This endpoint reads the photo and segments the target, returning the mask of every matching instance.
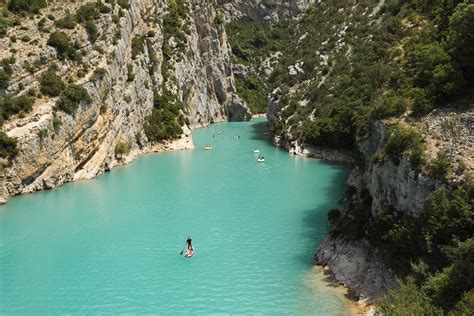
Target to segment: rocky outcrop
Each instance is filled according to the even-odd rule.
[[[23,43],[9,43],[9,37],[0,39],[2,45],[9,45],[18,50],[12,80],[8,92],[23,94],[32,89],[38,91],[39,79],[53,63],[57,65],[58,73],[88,90],[93,102],[88,105],[82,104],[73,116],[53,109],[57,99],[43,96],[35,100],[33,111],[24,117],[17,117],[4,124],[3,129],[9,136],[17,139],[19,152],[0,178],[0,201],[5,202],[10,196],[56,187],[64,183],[93,177],[118,165],[130,162],[137,154],[154,150],[187,149],[193,148],[189,128],[204,126],[212,122],[227,120],[245,120],[251,118],[251,114],[244,102],[237,96],[229,60],[229,49],[223,25],[215,23],[216,9],[211,1],[199,1],[188,4],[189,13],[186,19],[187,32],[183,51],[174,50],[168,66],[172,75],[164,82],[163,74],[163,18],[167,11],[166,3],[154,0],[129,0],[129,9],[123,10],[117,4],[111,7],[111,12],[102,14],[97,22],[98,38],[94,43],[90,41],[84,28],[78,25],[72,30],[64,30],[70,39],[79,46],[84,56],[82,66],[70,61],[58,61],[55,50],[46,44],[49,34],[39,31],[35,20],[26,20],[22,26],[35,41],[31,45]],[[143,128],[146,117],[151,113],[153,106],[153,91],[162,91],[165,85],[185,104],[183,113],[188,118],[189,126],[183,125],[184,132],[181,139],[169,146],[149,143]],[[77,1],[63,5],[51,4],[41,13],[65,14],[66,10],[73,12],[86,1]],[[136,56],[132,57],[132,40],[142,38],[145,48]],[[115,149],[118,143],[124,143],[131,149],[128,155],[116,154]],[[100,78],[92,80],[94,69],[103,68],[105,75]],[[37,68],[33,74],[28,73],[23,64],[34,64]],[[46,27],[54,28],[52,21],[46,20]],[[10,28],[10,35],[23,30]],[[133,78],[128,77],[129,69],[133,69]],[[83,77],[75,74],[87,69]],[[8,52],[2,51],[2,59]]]
[[[262,0],[251,1],[247,0],[218,0],[222,5],[229,19],[239,19],[243,17],[258,21],[267,20],[277,20],[281,18],[290,18],[296,16],[301,13],[312,4],[316,2],[316,0],[278,0],[274,1]]]
[[[316,262],[326,269],[329,269],[339,283],[353,290],[358,300],[367,303],[371,303],[374,299],[383,295],[387,290],[396,286],[396,281],[395,274],[384,264],[378,251],[371,246],[367,240],[352,241],[336,237],[328,236],[320,246],[316,256]]]
[[[441,185],[441,181],[436,180],[423,173],[414,169],[411,165],[407,155],[403,155],[398,165],[394,164],[391,160],[386,159],[381,163],[374,162],[372,158],[375,153],[382,150],[387,139],[387,126],[382,122],[377,122],[372,125],[370,135],[368,139],[363,141],[359,141],[359,149],[365,158],[367,166],[364,176],[364,187],[367,188],[372,198],[372,210],[374,214],[385,206],[390,206],[395,208],[398,212],[412,214],[420,213],[427,197],[436,187]]]

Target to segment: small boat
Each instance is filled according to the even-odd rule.
[[[211,150],[212,148],[212,146],[210,145],[206,145],[205,150]]]
[[[264,157],[259,157],[257,160],[257,162],[261,162],[259,163],[264,162],[265,162],[265,161]]]
[[[189,258],[191,258],[193,256],[194,252],[194,248],[190,248],[192,249],[187,249],[186,253],[185,253],[184,257]]]
[[[254,153],[260,153],[260,150],[257,148],[255,148],[254,151]]]

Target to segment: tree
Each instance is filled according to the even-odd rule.
[[[62,92],[58,101],[56,105],[58,109],[63,111],[68,114],[73,115],[78,107],[81,103],[90,104],[92,100],[87,90],[83,87],[71,84]]]
[[[474,2],[466,1],[460,4],[456,7],[455,11],[449,20],[450,33],[449,36],[451,46],[454,59],[456,60],[463,70],[467,78],[465,79],[473,79],[474,75]]]
[[[40,83],[40,90],[43,94],[54,97],[59,96],[64,89],[65,89],[65,85],[61,78],[54,73],[52,72],[46,72],[42,77]]]
[[[46,0],[10,0],[8,5],[8,9],[13,12],[22,12],[22,11],[38,13],[40,9],[46,7]]]
[[[461,132],[462,126],[458,115],[452,113],[449,117],[445,118],[441,124],[441,129],[444,135],[448,137],[450,142],[449,150],[448,152],[450,157],[452,157],[455,149],[459,141],[459,137]]]
[[[377,315],[398,315],[402,316],[416,315],[420,316],[427,315],[425,316],[441,315],[443,314],[441,310],[434,306],[431,302],[428,296],[421,291],[419,289],[416,285],[409,281],[407,282],[400,282],[400,287],[397,289],[391,290],[381,299],[377,303]]]
[[[405,65],[405,72],[412,80],[415,87],[427,89],[433,96],[437,97],[448,96],[454,94],[459,84],[460,73],[452,63],[450,57],[440,44],[436,43],[432,43],[415,48],[407,54]]]

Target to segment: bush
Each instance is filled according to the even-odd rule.
[[[14,157],[18,152],[16,139],[8,137],[4,132],[0,131],[0,157],[10,159]]]
[[[57,108],[62,111],[71,115],[74,115],[75,111],[76,111],[80,104],[85,104],[87,105],[93,102],[88,92],[85,88],[75,85],[71,84],[61,93],[60,98],[56,104]]]
[[[66,86],[65,85],[61,78],[54,73],[52,72],[46,72],[42,77],[40,83],[40,91],[45,95],[53,97],[59,96]]]
[[[3,70],[1,71],[0,72],[0,89],[5,89],[8,87],[11,77],[11,73]]]
[[[412,129],[407,127],[398,126],[393,128],[387,142],[386,143],[384,149],[385,154],[397,165],[399,164],[401,158],[404,153],[408,153],[409,157],[413,156],[414,157],[419,155],[423,152],[422,137]]]
[[[127,0],[117,0],[117,4],[122,8],[124,9],[128,9],[129,7],[129,1]]]
[[[443,315],[442,311],[433,305],[427,295],[420,291],[416,285],[412,283],[401,283],[399,288],[389,291],[386,296],[377,302],[377,312],[379,312],[383,315],[411,315],[426,316]]]
[[[154,108],[151,115],[147,117],[144,127],[145,133],[147,137],[150,141],[155,142],[178,138],[183,132],[179,123],[178,125],[177,119],[180,113],[180,109],[183,109],[183,104],[173,95],[169,91],[165,90],[166,91],[160,96],[155,90],[154,95]]]
[[[90,81],[94,83],[100,81],[102,81],[105,77],[107,75],[107,71],[105,69],[101,68],[96,68],[93,73],[93,74],[90,79]]]
[[[5,95],[0,98],[0,111],[3,119],[6,120],[12,115],[19,114],[27,113],[31,111],[34,103],[34,99],[30,97],[26,96],[22,96],[16,97],[9,95]]]
[[[75,18],[78,23],[82,23],[88,21],[98,19],[100,16],[100,14],[97,7],[97,3],[93,3],[91,2],[83,5],[78,9],[76,13]]]
[[[84,26],[88,35],[89,39],[91,42],[95,42],[97,40],[98,36],[98,30],[96,25],[94,21],[91,20],[84,22]]]
[[[133,65],[131,64],[127,64],[127,82],[132,82],[134,80],[135,76],[133,70]]]
[[[136,37],[132,39],[132,45],[131,43],[132,49],[132,58],[134,59],[140,54],[144,53],[144,47],[145,41],[144,37]]]
[[[62,60],[67,58],[75,61],[79,61],[83,58],[73,45],[71,45],[67,36],[64,32],[57,31],[50,34],[47,44],[57,49],[59,59]]]
[[[436,159],[430,163],[429,167],[430,175],[434,178],[436,178],[441,180],[445,180],[451,169],[452,164],[452,160],[446,152],[439,151],[437,155]]]
[[[68,15],[64,18],[62,18],[55,21],[54,24],[56,26],[63,29],[74,29],[77,24],[74,18],[69,15]]]
[[[10,0],[8,5],[8,9],[13,12],[27,12],[38,13],[40,9],[46,7],[46,0]]]
[[[236,77],[236,85],[237,91],[241,97],[245,100],[250,109],[254,114],[261,113],[265,113],[267,109],[269,88],[265,82],[261,77],[256,74],[252,74],[243,79]]]
[[[31,41],[31,38],[29,36],[25,35],[21,37],[21,39],[23,42],[27,42]]]
[[[6,36],[9,24],[7,19],[4,18],[1,11],[0,12],[0,38],[2,38]]]
[[[118,142],[116,145],[115,150],[115,156],[118,158],[122,158],[124,154],[125,155],[128,155],[130,152],[130,146],[126,143],[122,142]]]

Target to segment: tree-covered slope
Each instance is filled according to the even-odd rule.
[[[331,236],[366,241],[379,250],[383,261],[399,275],[402,285],[380,301],[380,311],[390,315],[473,314],[474,267],[472,241],[474,233],[473,184],[472,180],[473,160],[472,140],[474,69],[474,0],[438,1],[368,0],[362,1],[344,0],[340,1],[322,1],[313,5],[297,19],[242,22],[234,21],[228,26],[233,54],[233,62],[245,69],[243,80],[257,75],[271,93],[268,116],[276,144],[290,149],[301,146],[351,149],[355,154],[357,169],[363,171],[359,187],[350,187],[344,212],[334,210],[329,214],[333,225]],[[238,92],[249,94],[249,89]]]

